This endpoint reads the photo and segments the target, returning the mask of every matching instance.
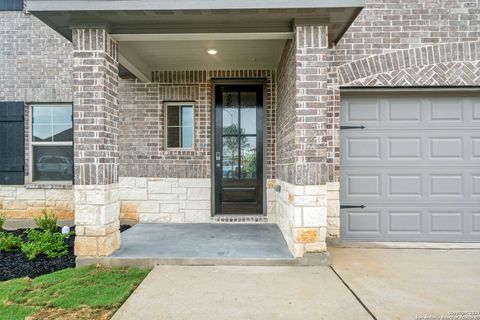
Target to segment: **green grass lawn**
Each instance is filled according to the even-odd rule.
[[[14,320],[19,319],[83,319],[109,319],[146,276],[150,270],[126,268],[114,268],[110,269],[91,266],[74,269],[67,269],[59,271],[33,279],[23,278],[0,282],[0,319]]]

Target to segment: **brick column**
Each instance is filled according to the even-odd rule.
[[[328,71],[328,54],[327,27],[311,25],[295,26],[295,39],[287,43],[283,56],[279,73],[278,108],[284,110],[277,117],[277,122],[285,127],[276,129],[285,137],[277,137],[281,142],[283,146],[276,147],[285,158],[280,157],[277,178],[277,183],[281,186],[280,193],[277,197],[277,213],[279,217],[279,225],[293,254],[297,257],[302,257],[305,253],[326,251],[327,198],[328,189],[326,184],[329,180],[327,161],[327,143],[329,139],[327,135]],[[295,120],[281,119],[283,114]],[[293,72],[296,77],[290,77]],[[286,145],[290,150],[284,150]]]
[[[74,81],[74,145],[75,179],[74,191],[75,195],[75,217],[76,231],[75,252],[77,256],[108,256],[120,247],[119,225],[120,207],[118,197],[118,58],[118,46],[105,29],[74,29],[72,40],[74,48],[74,65],[73,69]]]

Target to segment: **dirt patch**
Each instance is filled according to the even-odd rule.
[[[91,308],[86,307],[79,309],[66,309],[46,308],[26,318],[26,320],[56,320],[60,319],[65,320],[108,320],[113,314],[115,310],[111,309],[97,308]]]

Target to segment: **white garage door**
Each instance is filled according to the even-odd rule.
[[[480,242],[480,95],[470,93],[454,94],[431,93],[427,94],[398,93],[394,94],[358,95],[342,95],[341,112],[341,237],[347,240],[392,241]]]

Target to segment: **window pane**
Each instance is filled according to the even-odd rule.
[[[187,148],[193,148],[193,127],[183,127],[182,130],[182,146],[180,147]]]
[[[33,177],[35,181],[69,181],[73,180],[73,146],[33,146]]]
[[[238,107],[239,103],[238,98],[238,92],[223,92],[223,107]]]
[[[256,134],[256,108],[254,107],[244,107],[242,106],[240,110],[241,116],[241,133],[244,134]]]
[[[238,132],[238,107],[232,108],[223,107],[223,128],[222,130],[223,134],[237,134]]]
[[[50,106],[36,106],[32,107],[32,122],[35,124],[51,124],[52,122],[52,107]]]
[[[54,125],[53,128],[53,141],[59,142],[60,141],[72,141],[73,139],[73,130],[71,125]]]
[[[175,105],[170,105],[168,106],[167,121],[167,126],[179,126],[180,124],[180,119],[179,106]]]
[[[168,127],[167,130],[167,147],[170,148],[179,148],[180,146],[180,127]]]
[[[257,96],[256,92],[240,92],[240,100],[241,108],[240,112],[241,122],[241,134],[256,134],[256,114]]]
[[[32,106],[32,141],[37,142],[68,141],[73,141],[72,115],[72,106]]]
[[[49,123],[48,125],[42,124],[34,124],[33,127],[32,138],[34,142],[47,142],[45,141],[51,142],[52,140],[52,127]]]
[[[223,170],[222,168],[223,174],[223,178],[234,179],[238,179],[239,175],[239,169],[238,165],[239,161],[238,156],[239,156],[238,151],[238,137],[223,137],[222,144],[223,142]]]
[[[182,126],[193,126],[193,107],[191,106],[182,106]]]
[[[53,123],[58,124],[71,124],[72,122],[72,107],[70,106],[57,106],[53,107]]]
[[[240,95],[241,106],[248,107],[255,107],[257,103],[257,96],[256,92],[241,92]]]
[[[242,150],[241,155],[241,179],[256,179],[256,137],[241,137],[241,146]]]

